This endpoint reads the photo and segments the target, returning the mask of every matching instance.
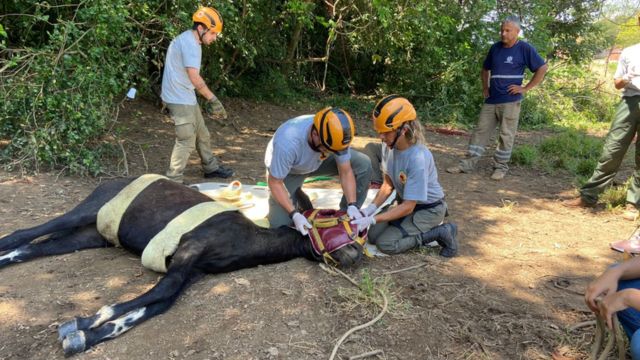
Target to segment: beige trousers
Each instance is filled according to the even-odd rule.
[[[508,170],[508,163],[511,157],[514,142],[517,131],[520,111],[521,107],[521,101],[499,104],[484,104],[481,110],[478,123],[473,133],[469,144],[466,158],[461,160],[459,165],[462,170],[466,172],[473,171],[479,160],[484,153],[488,143],[495,133],[495,128],[499,126],[498,143],[494,156],[494,161],[493,165],[495,169],[499,169]]]
[[[199,105],[167,104],[172,119],[175,125],[176,140],[172,151],[169,169],[166,174],[168,178],[179,183],[183,181],[183,173],[189,158],[194,149],[198,149],[197,150],[202,162],[202,166],[205,173],[215,171],[219,166],[218,161],[212,153],[210,141],[210,134],[206,126]]]

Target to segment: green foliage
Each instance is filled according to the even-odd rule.
[[[536,129],[550,127],[575,128],[589,128],[599,130],[608,128],[619,94],[613,92],[610,73],[604,81],[598,72],[586,65],[563,63],[551,63],[550,69],[543,84],[527,94],[522,104],[520,124],[522,129]]]
[[[149,3],[131,3],[123,0],[106,2],[94,0],[66,6],[51,6],[46,3],[18,2],[8,12],[12,13],[29,12],[35,15],[9,17],[5,28],[8,35],[8,47],[19,51],[4,51],[0,60],[0,68],[7,67],[6,75],[0,85],[2,92],[0,103],[0,138],[9,139],[9,145],[2,149],[2,160],[19,159],[22,165],[38,170],[42,167],[65,167],[73,173],[95,174],[100,171],[101,144],[98,140],[108,127],[114,104],[129,86],[148,84],[149,55],[155,45],[151,39],[145,37],[145,33],[159,30],[158,19]]]
[[[636,15],[629,18],[620,26],[620,30],[617,35],[615,41],[615,45],[619,47],[624,48],[640,43],[640,29],[638,17],[640,13],[637,13]]]
[[[537,149],[540,156],[540,165],[550,172],[554,172],[559,169],[567,170],[571,173],[583,178],[589,177],[595,168],[602,149],[602,140],[592,137],[586,135],[582,132],[575,130],[565,130],[558,134],[545,139],[539,144]]]
[[[498,2],[494,0],[451,1],[447,0],[403,2],[387,0],[335,2],[335,8],[325,1],[303,0],[247,0],[240,2],[224,0],[212,3],[221,13],[224,20],[223,36],[211,46],[204,48],[201,73],[211,88],[219,95],[243,96],[278,102],[323,97],[319,102],[327,102],[368,113],[375,99],[387,93],[401,93],[412,100],[423,118],[429,121],[469,126],[475,123],[482,100],[479,75],[482,61],[490,45],[497,40],[500,21],[506,14],[517,14],[523,19],[525,38],[549,58],[566,60],[572,63],[589,60],[605,39],[603,27],[595,24],[600,0],[529,0],[517,2]],[[100,158],[111,151],[104,136],[113,126],[114,107],[130,86],[136,86],[141,93],[148,93],[159,84],[166,50],[172,38],[192,25],[190,18],[199,3],[189,0],[162,1],[104,0],[38,2],[31,0],[17,0],[0,4],[1,22],[0,28],[0,136],[0,158],[6,165],[15,163],[35,169],[57,167],[83,174],[94,174],[100,171]],[[560,67],[551,71],[545,84],[528,96],[523,105],[523,127],[535,128],[568,123],[603,121],[611,110],[606,97],[599,96],[588,73],[575,67]]]
[[[511,159],[512,163],[519,165],[526,166],[530,166],[534,164],[538,159],[538,155],[537,150],[535,146],[524,144],[526,145],[516,146],[513,151]]]

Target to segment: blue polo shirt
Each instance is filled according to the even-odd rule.
[[[538,53],[534,47],[522,40],[518,40],[511,48],[504,48],[502,42],[497,42],[491,47],[487,56],[483,64],[484,69],[490,71],[490,96],[484,101],[489,104],[498,104],[519,101],[522,99],[522,94],[510,95],[507,88],[511,85],[522,85],[524,77],[525,66],[533,73],[546,63]]]

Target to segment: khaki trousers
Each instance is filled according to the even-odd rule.
[[[167,104],[172,119],[175,125],[176,140],[172,151],[169,169],[166,173],[167,177],[174,181],[179,182],[183,182],[183,173],[189,158],[194,149],[196,148],[201,159],[203,169],[205,173],[215,171],[219,166],[218,161],[212,153],[210,141],[210,134],[206,126],[199,105]]]
[[[498,145],[494,154],[494,160],[493,165],[495,169],[499,169],[508,170],[508,163],[511,157],[514,142],[517,130],[521,105],[521,101],[499,104],[484,104],[481,110],[478,123],[473,133],[469,144],[466,158],[461,160],[459,166],[465,172],[469,172],[474,170],[479,160],[484,153],[489,140],[493,137],[496,127],[499,127]]]

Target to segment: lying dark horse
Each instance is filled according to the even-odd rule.
[[[57,329],[66,356],[81,352],[103,341],[114,338],[142,322],[167,310],[192,278],[201,273],[221,273],[259,265],[281,262],[300,257],[322,262],[322,256],[315,252],[309,238],[288,227],[270,229],[259,227],[239,212],[229,209],[208,217],[203,215],[203,220],[175,238],[175,250],[170,254],[164,253],[158,266],[167,273],[152,289],[132,300],[103,307],[94,315],[86,318],[78,317],[63,324]],[[32,228],[16,231],[0,240],[0,267],[42,256],[68,253],[83,249],[113,246],[107,233],[116,236],[120,246],[145,258],[145,248],[174,224],[181,214],[190,209],[211,205],[214,201],[200,192],[159,177],[146,175],[137,179],[122,179],[104,183],[97,188],[79,205],[67,213],[44,224]],[[332,257],[342,266],[354,265],[361,260],[363,248],[356,241],[331,253]],[[124,206],[112,206],[118,199],[125,199]],[[155,178],[133,190],[138,183],[149,178]],[[308,198],[299,189],[298,198],[307,200],[309,208]],[[30,242],[44,235],[50,236],[39,242]],[[120,216],[111,216],[120,211]]]

